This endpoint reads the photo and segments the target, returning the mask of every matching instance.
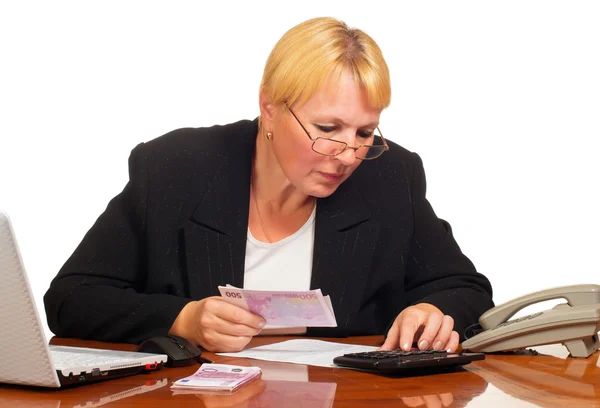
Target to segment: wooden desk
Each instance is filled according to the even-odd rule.
[[[218,362],[243,365],[255,365],[263,368],[263,378],[248,385],[230,395],[191,394],[175,395],[169,388],[173,381],[191,374],[199,367],[166,368],[150,373],[67,389],[53,390],[0,385],[0,407],[88,407],[107,406],[111,407],[130,406],[150,407],[159,406],[195,407],[366,407],[403,407],[533,407],[600,407],[600,351],[586,359],[562,358],[547,354],[531,355],[488,355],[484,361],[477,361],[456,372],[408,378],[391,378],[343,369],[318,367],[222,357],[209,353],[202,354]],[[130,350],[135,346],[82,341],[54,338],[52,344],[72,345]],[[379,345],[382,340],[381,335],[343,339],[323,339],[349,343]],[[285,340],[289,337],[264,337],[253,339],[251,347]]]

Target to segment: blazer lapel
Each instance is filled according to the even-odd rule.
[[[340,186],[332,196],[319,200],[317,206],[316,225],[311,284],[312,289],[320,288],[325,295],[330,295],[338,326],[338,333],[343,334],[353,320],[362,302],[362,298],[366,285],[372,258],[379,231],[379,224],[371,220],[370,212],[359,193],[349,179]],[[310,335],[324,332],[312,329]]]
[[[226,156],[212,178],[201,201],[191,219],[184,227],[184,241],[189,288],[189,296],[194,299],[198,299],[219,294],[217,286],[229,284],[239,287],[243,287],[243,282],[248,219],[250,175],[254,146],[253,144],[239,153]]]

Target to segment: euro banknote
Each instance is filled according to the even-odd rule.
[[[177,390],[214,391],[225,391],[232,392],[256,378],[260,376],[261,372],[260,367],[247,367],[219,364],[208,364],[204,363],[193,375],[181,379],[174,382],[170,389]]]
[[[269,327],[338,327],[329,296],[323,296],[320,289],[305,291],[277,291],[240,289],[232,286],[218,286],[219,290],[223,299],[230,303],[250,311],[263,317]]]

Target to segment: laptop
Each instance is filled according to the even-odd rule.
[[[8,215],[0,211],[0,327],[2,331],[0,335],[0,383],[5,383],[57,388],[140,373],[162,367],[167,362],[167,355],[97,349],[89,348],[48,345],[17,244],[16,238]]]

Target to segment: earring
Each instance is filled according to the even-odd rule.
[[[273,136],[273,133],[269,131],[265,134],[265,138],[268,140],[271,140]]]

